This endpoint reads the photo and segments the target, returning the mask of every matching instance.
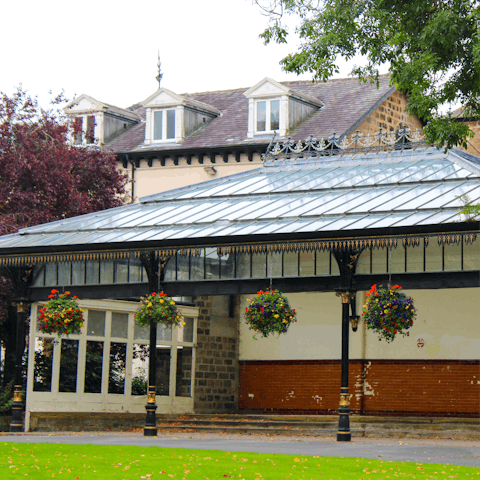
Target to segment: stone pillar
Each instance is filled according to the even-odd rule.
[[[235,413],[238,409],[238,373],[239,369],[238,360],[238,298],[234,298],[234,308],[228,308],[228,304],[233,300],[227,296],[201,296],[196,298],[195,303],[199,310],[199,315],[197,329],[197,341],[194,392],[194,413]]]

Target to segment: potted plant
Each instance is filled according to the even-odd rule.
[[[135,315],[135,320],[138,325],[143,326],[147,326],[152,323],[162,323],[166,325],[181,325],[183,319],[174,301],[163,292],[158,293],[154,292],[145,297],[141,297],[141,304]]]
[[[295,309],[292,309],[286,297],[277,290],[257,291],[257,297],[250,301],[250,305],[245,310],[244,315],[250,330],[261,333],[264,337],[268,337],[271,333],[285,334],[292,322],[297,322]]]
[[[414,307],[412,298],[407,296],[400,291],[402,287],[398,285],[385,288],[381,285],[378,287],[375,283],[366,295],[366,300],[362,317],[367,328],[376,332],[380,336],[379,341],[383,338],[388,342],[393,341],[398,334],[405,336],[409,335],[408,331],[412,326],[418,312]]]
[[[61,293],[56,289],[52,289],[51,293],[48,297],[49,299],[43,307],[39,309],[39,329],[44,332],[50,334],[55,333],[59,338],[63,335],[75,334],[79,334],[84,324],[83,310],[79,307],[76,296],[70,297],[70,292],[68,291]]]

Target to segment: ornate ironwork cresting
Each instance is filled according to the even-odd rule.
[[[265,154],[261,156],[263,161],[267,160],[276,159],[280,157],[285,158],[324,156],[361,153],[375,151],[400,150],[410,149],[425,145],[425,139],[422,131],[418,130],[412,131],[405,127],[395,132],[388,132],[381,129],[373,134],[363,134],[358,131],[348,136],[337,136],[335,133],[331,136],[320,138],[313,138],[311,135],[306,141],[293,140],[289,137],[285,141],[274,142],[274,136],[270,143]]]

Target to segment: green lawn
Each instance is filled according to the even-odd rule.
[[[337,457],[315,457],[288,455],[230,452],[207,450],[173,449],[150,447],[79,445],[0,443],[0,480],[15,479],[30,477],[37,479],[49,478],[72,479],[166,479],[170,478],[191,480],[232,478],[240,480],[309,479],[392,479],[404,478],[421,479],[480,479],[480,470],[476,468],[437,464],[407,463]]]

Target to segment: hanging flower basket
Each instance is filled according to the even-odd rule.
[[[362,316],[366,327],[376,332],[380,336],[379,341],[383,338],[388,342],[393,341],[398,333],[404,336],[410,335],[408,331],[412,326],[417,313],[414,307],[412,298],[406,296],[404,293],[400,292],[401,286],[395,285],[389,288],[384,288],[381,284],[377,289],[377,285],[373,285],[368,293]]]
[[[296,322],[296,311],[290,307],[288,300],[284,295],[277,290],[257,291],[257,297],[252,300],[250,304],[245,310],[245,318],[250,330],[261,333],[265,337],[273,333],[286,333],[291,323]]]
[[[135,315],[135,320],[138,325],[143,326],[148,326],[152,323],[162,323],[166,325],[181,325],[183,319],[174,301],[163,292],[158,293],[154,292],[146,297],[141,297],[141,304]]]
[[[83,310],[79,307],[76,296],[70,297],[70,292],[59,293],[56,289],[52,289],[51,294],[47,297],[50,299],[43,307],[39,309],[39,329],[43,332],[50,334],[55,333],[59,338],[63,335],[75,334],[79,334],[84,324]]]

